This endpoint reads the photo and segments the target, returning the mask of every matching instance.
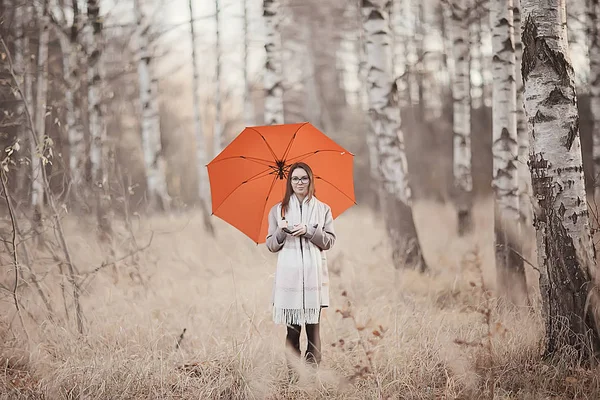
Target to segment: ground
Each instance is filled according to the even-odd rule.
[[[300,366],[298,378],[290,381],[285,365],[284,346],[285,327],[273,325],[269,303],[276,259],[263,245],[257,245],[216,218],[217,238],[205,235],[201,216],[194,213],[134,220],[133,230],[140,248],[152,239],[149,248],[138,254],[135,263],[128,257],[114,268],[108,265],[86,279],[82,299],[86,331],[84,336],[77,335],[72,311],[66,321],[56,263],[39,253],[35,271],[44,278],[43,289],[51,295],[57,318],[49,322],[32,287],[19,288],[27,336],[16,314],[12,297],[3,293],[1,304],[0,337],[0,398],[95,399],[108,398],[147,399],[309,399],[328,398],[351,399],[467,399],[476,398],[525,399],[599,398],[600,384],[597,372],[580,369],[561,360],[540,361],[543,331],[538,314],[536,271],[527,267],[532,309],[503,310],[495,306],[491,208],[490,200],[478,201],[475,211],[476,230],[469,237],[457,238],[453,207],[431,202],[415,204],[416,222],[430,272],[422,275],[413,271],[393,270],[382,221],[368,209],[356,206],[334,222],[339,239],[328,255],[331,278],[331,306],[322,317],[323,362],[318,371]],[[81,275],[100,266],[108,257],[93,238],[93,222],[66,218],[65,227],[74,261]],[[120,239],[116,257],[126,253],[128,233],[124,228],[117,228]],[[5,266],[4,283],[14,274]],[[70,289],[66,284],[67,303],[71,305]]]

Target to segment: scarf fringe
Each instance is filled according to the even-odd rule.
[[[320,312],[320,308],[298,309],[286,309],[275,307],[273,309],[273,319],[276,324],[296,325],[311,324],[315,324],[319,323]]]

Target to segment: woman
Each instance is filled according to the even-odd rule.
[[[275,323],[287,325],[286,345],[297,355],[301,357],[300,340],[302,325],[305,325],[308,342],[305,358],[310,363],[317,365],[321,362],[321,345],[319,327],[321,308],[329,306],[329,283],[325,252],[332,247],[336,239],[330,207],[315,197],[314,176],[310,166],[299,161],[291,166],[287,177],[286,190],[283,200],[271,208],[269,215],[269,227],[265,245],[271,252],[278,253],[278,258],[273,293],[273,318]]]

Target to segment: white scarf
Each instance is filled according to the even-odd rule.
[[[321,249],[304,237],[295,237],[288,235],[281,250],[279,251],[273,291],[273,318],[275,323],[291,325],[314,324],[319,322],[320,309],[322,305],[327,306],[329,301],[328,283],[324,283],[324,264]],[[290,231],[295,224],[303,223],[308,227],[318,224],[321,228],[324,222],[325,214],[324,204],[314,197],[309,200],[304,199],[301,211],[299,199],[292,194],[285,216]],[[281,218],[281,204],[277,208],[278,218]]]

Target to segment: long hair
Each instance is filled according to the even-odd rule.
[[[291,178],[293,173],[295,169],[300,168],[304,169],[308,176],[309,180],[307,198],[309,200],[315,195],[314,176],[312,170],[306,163],[302,162],[297,162],[291,165],[287,176],[286,189],[284,197],[282,201],[282,215],[288,210],[290,198],[294,192],[293,191]]]

